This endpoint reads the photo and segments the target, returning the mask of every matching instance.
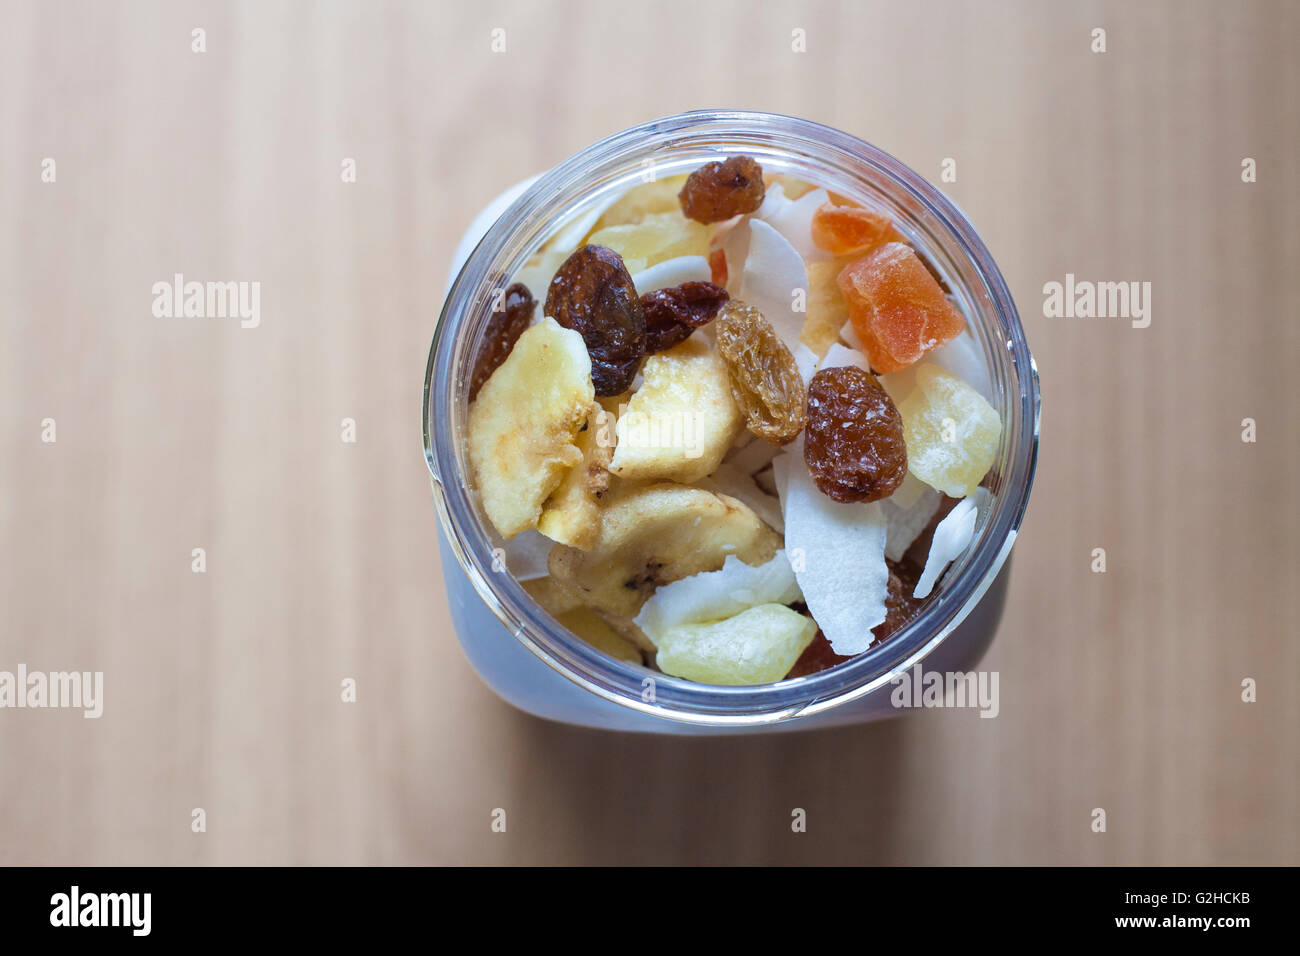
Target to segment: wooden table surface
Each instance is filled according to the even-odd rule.
[[[1152,863],[1300,863],[1300,513],[1291,486],[1300,470],[1296,422],[1300,319],[1289,286],[1300,258],[1299,9],[1280,3],[730,3],[202,3],[17,3],[6,5],[0,44],[0,669],[104,671],[104,716],[92,721],[70,710],[0,710],[0,863]],[[764,738],[693,740],[627,737],[555,725],[514,712],[477,681],[457,646],[446,611],[416,405],[452,246],[477,210],[498,191],[617,129],[704,105],[805,115],[871,140],[937,182],[944,158],[957,160],[957,181],[942,185],[982,232],[1015,295],[1043,377],[1043,438],[1037,486],[1018,542],[1007,615],[984,667],[1001,673],[1001,715],[929,710],[880,725]],[[186,277],[261,282],[261,323],[154,317],[152,283]],[[1043,283],[1078,278],[1152,283],[1152,323],[1043,317]],[[807,809],[807,833],[791,833],[791,807]],[[507,833],[489,829],[495,807],[509,811]],[[339,701],[344,678],[357,681],[357,702]],[[342,419],[356,420],[357,442],[341,441]],[[1107,573],[1092,572],[1093,549],[1106,549]],[[1105,834],[1090,829],[1096,807],[1108,811]],[[1091,51],[1095,27],[1106,29],[1106,53]],[[356,183],[341,182],[344,159],[356,160]],[[1242,182],[1244,158],[1256,160],[1257,182]],[[1256,420],[1257,442],[1242,442],[1244,418]],[[1257,701],[1241,700],[1243,679],[1257,681]]]

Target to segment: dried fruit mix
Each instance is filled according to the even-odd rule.
[[[907,244],[888,216],[809,183],[765,174],[753,157],[733,156],[681,176],[636,186],[604,210],[586,237],[551,243],[527,268],[534,290],[553,267],[540,318],[527,284],[513,283],[487,323],[469,380],[468,450],[474,482],[489,520],[507,541],[525,530],[551,539],[546,576],[528,581],[528,592],[575,635],[615,657],[689,680],[727,684],[764,683],[813,675],[897,634],[921,613],[935,580],[968,544],[1002,429],[997,413],[976,389],[946,368],[942,345],[965,333],[965,319],[933,263]]]

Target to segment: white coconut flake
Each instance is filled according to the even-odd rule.
[[[774,462],[786,520],[785,545],[809,611],[838,655],[852,655],[866,650],[873,640],[872,628],[885,621],[888,569],[885,560],[887,523],[880,503],[840,503],[819,492],[802,460],[782,454]]]
[[[928,597],[945,568],[965,551],[972,539],[979,508],[988,493],[980,487],[975,494],[960,501],[937,525],[923,572],[915,587],[913,596],[918,599]]]
[[[795,455],[789,451],[784,451],[774,457],[771,463],[773,483],[782,507],[783,518],[787,514],[789,477],[791,469],[795,462]]]
[[[764,202],[754,215],[769,224],[788,240],[805,261],[829,260],[831,256],[812,241],[811,232],[812,218],[817,209],[829,202],[829,197],[825,189],[815,189],[794,200],[790,200],[778,184],[769,190]],[[769,204],[771,194],[781,189],[779,201]]]
[[[878,380],[897,407],[909,396],[916,386],[915,365],[912,365],[898,371],[878,376]]]
[[[547,557],[555,542],[535,530],[527,529],[506,542],[502,545],[504,569],[517,580],[522,581],[543,577],[548,574]]]
[[[512,282],[521,283],[526,286],[539,306],[544,306],[552,279],[559,268],[567,258],[569,254],[551,250],[542,253],[537,263],[524,266],[513,277]],[[543,317],[543,308],[538,307],[534,316],[534,323],[540,322]]]
[[[549,248],[558,252],[563,252],[566,256],[579,246],[603,214],[615,203],[625,196],[632,187],[613,190],[591,207],[580,214],[553,236],[548,245]]]
[[[886,517],[887,524],[886,555],[890,560],[899,561],[932,519],[940,506],[942,495],[908,472],[902,483],[893,495],[880,501]]]
[[[799,587],[785,551],[779,549],[770,561],[760,566],[747,565],[734,555],[727,556],[721,569],[698,574],[672,582],[657,589],[646,602],[634,621],[653,642],[666,631],[683,624],[726,619],[760,604],[788,604],[800,599]]]
[[[732,466],[745,475],[753,476],[764,469],[773,459],[780,452],[781,448],[765,440],[759,439],[736,447],[726,455],[724,463]]]
[[[723,252],[727,268],[727,290],[731,296],[738,297],[744,278],[744,270],[748,257],[752,236],[749,216],[744,216],[722,236],[719,245]]]
[[[712,273],[707,258],[703,256],[681,256],[661,262],[637,273],[631,277],[638,295],[642,295],[665,288],[671,288],[686,282],[711,282]]]
[[[938,495],[939,493],[908,471],[903,481],[890,497],[885,499],[901,509],[911,509],[927,495]]]
[[[904,401],[916,386],[915,370],[923,362],[933,362],[971,386],[991,405],[997,407],[987,366],[982,352],[969,331],[965,330],[952,340],[926,353],[921,361],[898,371],[879,376],[879,380],[896,405]]]
[[[785,194],[783,184],[776,183],[765,189],[763,201],[753,215],[765,220],[775,216],[791,202]]]
[[[987,365],[982,351],[968,328],[950,341],[928,353],[924,360],[932,361],[958,377],[975,389],[991,405],[996,406]]]
[[[866,356],[859,351],[834,343],[829,348],[817,367],[819,371],[824,369],[851,366],[859,368],[864,371],[870,373],[870,366]]]
[[[752,477],[752,473],[744,471],[733,463],[724,462],[700,485],[706,489],[727,495],[740,501],[751,509],[762,520],[779,533],[785,529],[779,500],[761,489]]]
[[[851,320],[844,324],[839,332],[840,338],[852,348],[860,352],[865,352],[865,348]]]
[[[791,243],[765,221],[755,219],[749,222],[750,241],[737,298],[760,311],[792,353],[799,344],[805,315],[795,310],[796,299],[806,307],[808,292],[808,281],[803,259]]]
[[[801,342],[793,351],[793,358],[806,385],[815,373],[818,367],[818,359],[816,353],[810,348]]]

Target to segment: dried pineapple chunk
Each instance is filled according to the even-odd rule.
[[[524,331],[507,358],[483,386],[468,412],[468,457],[486,516],[507,540],[526,529],[536,527],[545,501],[563,480],[567,472],[584,459],[575,442],[594,402],[590,359],[581,335],[548,318]]]
[[[730,554],[749,564],[763,564],[773,559],[781,539],[747,507],[733,498],[670,482],[618,487],[602,510],[600,528],[596,543],[586,551],[558,544],[548,555],[548,569],[556,581],[612,623],[633,618],[657,586],[699,573],[720,569]]]
[[[587,243],[607,247],[622,256],[630,272],[634,273],[663,261],[682,256],[708,256],[714,228],[686,219],[678,212],[648,214],[637,223],[621,224],[598,229],[590,234]],[[634,269],[634,263],[640,267]]]
[[[680,204],[677,197],[687,179],[687,173],[641,184],[631,188],[602,214],[595,226],[596,231],[612,226],[638,223],[650,215],[668,213],[680,213]]]
[[[909,471],[923,482],[951,497],[962,498],[972,493],[993,464],[1000,434],[1000,420],[997,413],[976,390],[951,373],[932,363],[924,363],[914,367],[915,385],[898,405],[902,417]]]
[[[643,384],[635,391],[617,423],[618,442],[609,470],[624,479],[670,479],[689,484],[713,473],[743,427],[743,417],[733,398],[727,366],[711,345],[700,337],[691,337],[669,350],[650,356],[643,365]]]
[[[728,685],[744,685],[768,683],[782,680],[814,638],[817,628],[812,619],[780,604],[763,604],[751,608],[725,620],[681,625],[662,634],[658,640],[657,664],[664,673],[698,682]]]

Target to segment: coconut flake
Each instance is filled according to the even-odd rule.
[[[786,549],[809,611],[838,655],[853,655],[866,650],[874,638],[871,629],[885,620],[889,571],[884,558],[888,524],[879,503],[837,503],[819,491],[802,461],[785,453],[774,460],[774,471],[784,508]]]
[[[541,321],[550,284],[555,274],[569,254],[553,250],[549,250],[540,254],[537,262],[523,267],[513,277],[512,282],[521,283],[528,288],[534,300],[540,305],[534,316],[534,323]]]
[[[752,214],[757,217],[766,220],[776,215],[792,202],[785,194],[783,183],[778,183],[773,184],[765,189],[764,198],[758,209]]]
[[[805,261],[827,261],[831,256],[812,241],[811,230],[812,218],[817,209],[829,202],[829,197],[825,189],[815,189],[794,200],[789,200],[779,184],[769,190],[764,202],[755,215],[775,228],[796,250]],[[772,195],[779,190],[779,198],[774,202]]]
[[[772,226],[761,220],[751,220],[749,224],[750,240],[737,297],[760,311],[792,353],[800,343],[800,335],[804,322],[804,313],[794,309],[796,291],[802,291],[801,301],[806,305],[808,293],[808,281],[803,259],[795,248]]]
[[[729,464],[744,474],[752,476],[763,470],[781,450],[779,446],[774,445],[766,440],[759,439],[740,446],[733,447],[724,460],[724,463]]]
[[[913,596],[918,599],[928,597],[945,567],[965,551],[973,537],[975,523],[979,508],[988,493],[980,487],[973,495],[960,501],[937,525],[923,572],[915,587]]]
[[[928,353],[924,358],[939,365],[971,386],[991,405],[996,407],[987,364],[984,356],[968,327],[953,339]]]
[[[761,604],[788,604],[800,599],[799,587],[785,551],[779,549],[770,561],[760,566],[747,565],[734,555],[729,555],[720,570],[700,573],[659,587],[646,602],[634,621],[652,641],[673,628],[683,624],[724,619]]]
[[[784,531],[784,523],[779,500],[760,489],[749,472],[742,470],[733,463],[725,462],[700,484],[707,489],[727,495],[740,501],[747,506],[762,520],[779,533]]]
[[[665,288],[671,288],[686,282],[711,282],[712,273],[707,258],[703,256],[682,256],[666,260],[641,271],[631,277],[638,295],[642,295]]]
[[[845,323],[842,327],[839,334],[841,339],[854,349],[861,352],[865,352],[864,346],[851,320]]]
[[[810,348],[801,342],[793,351],[793,356],[803,380],[807,384],[815,373],[818,367],[818,359],[816,353]]]
[[[996,407],[995,399],[987,366],[982,352],[968,329],[949,342],[926,353],[921,361],[898,371],[879,376],[879,380],[896,405],[904,401],[916,386],[916,369],[924,362],[933,362],[975,389],[990,405]]]
[[[629,192],[632,186],[619,189],[615,189],[568,223],[552,237],[548,244],[549,248],[567,255],[578,247],[606,211]]]
[[[555,542],[533,529],[527,529],[501,545],[503,569],[518,581],[523,581],[543,577],[548,575],[547,557]]]
[[[745,265],[748,258],[752,235],[749,216],[744,216],[722,236],[719,245],[723,252],[727,269],[727,291],[734,297],[738,297],[743,282]]]
[[[940,506],[942,498],[941,494],[908,472],[899,487],[890,497],[881,500],[887,523],[886,556],[893,561],[899,561],[932,519]]]
[[[829,348],[817,367],[819,371],[824,369],[849,366],[857,367],[870,374],[870,366],[866,357],[859,351],[843,346],[838,343],[833,343]]]

